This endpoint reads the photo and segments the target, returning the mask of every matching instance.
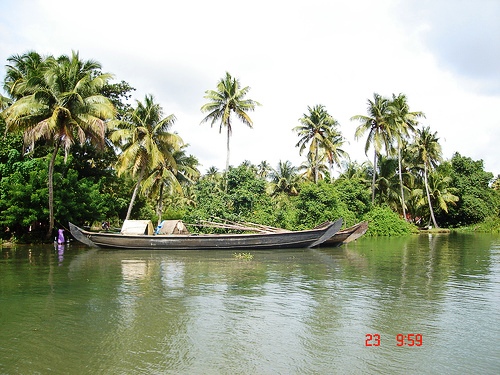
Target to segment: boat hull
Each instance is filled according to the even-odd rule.
[[[337,247],[348,243],[353,241],[357,239],[365,234],[368,228],[368,222],[364,221],[343,230],[340,230],[336,233],[330,238],[320,244],[320,246],[329,247]]]
[[[304,248],[317,246],[333,236],[340,228],[343,220],[339,219],[323,228],[293,232],[256,234],[200,234],[178,235],[126,235],[114,233],[99,233],[86,231],[69,222],[70,230],[74,238],[87,245],[108,248],[135,249],[168,250],[197,250],[220,249],[268,249],[291,248]]]

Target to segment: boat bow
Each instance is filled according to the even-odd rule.
[[[97,247],[97,246],[88,236],[83,233],[83,230],[70,222],[69,221],[69,225],[70,231],[73,237],[80,242],[87,245],[91,247]]]
[[[338,219],[328,227],[321,237],[308,247],[313,247],[317,246],[321,244],[335,235],[340,229],[342,225],[343,221],[342,219]]]

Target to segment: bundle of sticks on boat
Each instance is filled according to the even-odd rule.
[[[265,233],[269,233],[288,232],[288,230],[281,228],[274,227],[266,225],[258,224],[250,222],[238,222],[217,218],[212,219],[217,221],[199,220],[196,226],[212,228],[218,228],[232,230],[236,230],[250,232]]]

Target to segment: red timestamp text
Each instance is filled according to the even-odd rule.
[[[365,335],[365,346],[380,346],[381,342],[381,338],[380,334],[376,333],[372,334],[369,333]]]
[[[423,345],[423,335],[419,333],[415,334],[416,333],[410,333],[408,334],[397,334],[396,337],[397,346],[407,346],[411,347],[416,346],[418,347]]]
[[[401,333],[396,335],[395,340],[396,338],[396,345],[399,347],[407,346],[410,347],[419,347],[423,345],[423,335],[420,333],[413,333],[403,334]],[[381,334],[377,333],[367,333],[365,336],[365,346],[370,347],[375,347],[380,346],[382,341]]]

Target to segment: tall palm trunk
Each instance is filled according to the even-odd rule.
[[[398,160],[399,178],[401,194],[401,200],[403,216],[405,221],[407,221],[406,212],[404,192],[402,174],[402,170],[401,153],[401,149],[399,145],[398,146]]]
[[[157,206],[158,226],[160,225],[162,220],[163,206],[163,196],[164,186],[163,182],[160,186],[159,196]]]
[[[314,167],[314,183],[316,183],[318,182],[319,174],[319,160],[318,162],[319,154],[318,146],[316,143],[315,157],[314,164],[313,169]]]
[[[375,196],[375,186],[376,180],[377,162],[377,152],[375,149],[374,154],[374,165],[372,181],[372,205],[374,204]]]
[[[130,217],[135,200],[137,196],[138,191],[143,178],[145,172],[145,168],[142,168],[137,182],[133,192],[132,196],[128,209],[125,220],[128,220]]]
[[[49,226],[48,231],[46,237],[47,240],[51,238],[54,227],[54,221],[55,223],[54,214],[54,191],[53,180],[55,161],[58,152],[59,146],[59,141],[57,140],[54,146],[54,150],[49,163],[48,176],[48,195],[49,217]]]
[[[430,211],[430,215],[435,228],[439,228],[435,218],[432,206],[430,195],[428,184],[427,173],[427,166],[425,162],[424,164],[424,180],[429,207]]]
[[[227,147],[226,164],[226,173],[228,173],[229,169],[230,151],[230,125],[228,121],[227,128],[228,128],[227,133]]]

